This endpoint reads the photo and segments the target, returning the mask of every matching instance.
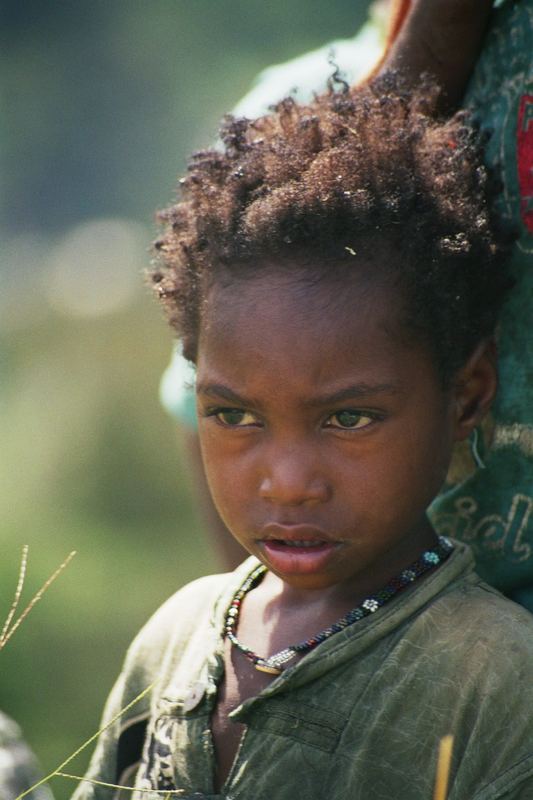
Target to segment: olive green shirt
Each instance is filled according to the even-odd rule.
[[[167,790],[179,797],[242,800],[431,800],[439,741],[444,734],[455,734],[449,800],[524,800],[533,798],[533,616],[482,582],[473,569],[472,555],[466,546],[460,545],[443,565],[370,616],[332,636],[275,679],[260,694],[242,703],[229,716],[247,726],[230,774],[219,795],[214,791],[214,752],[209,723],[223,671],[223,630],[225,613],[236,589],[257,563],[252,557],[230,575],[205,577],[188,585],[167,601],[135,639],[106,708],[104,721],[109,720],[154,680],[153,692],[101,734],[87,778],[110,783],[133,781],[139,790],[133,797],[165,797]],[[115,791],[84,781],[74,800],[109,800]]]

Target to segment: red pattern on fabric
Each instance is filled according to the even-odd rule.
[[[533,233],[533,94],[525,94],[520,98],[517,133],[517,151],[518,175],[521,200],[520,204],[522,220],[530,232]]]

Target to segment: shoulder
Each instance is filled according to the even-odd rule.
[[[430,611],[442,618],[445,624],[447,620],[452,627],[458,627],[465,633],[469,632],[478,639],[501,637],[522,640],[533,648],[533,614],[504,596],[497,590],[483,581],[477,574],[473,573],[453,587],[451,591],[437,598]]]
[[[533,763],[533,615],[498,593],[472,573],[451,587],[420,612],[398,642],[397,652],[392,655],[396,673],[402,675],[400,696],[404,704],[407,696],[414,706],[423,708],[431,729],[454,734],[456,752],[461,754],[450,799],[494,800],[501,797],[527,797],[521,791],[532,791]],[[514,788],[518,793],[507,793]]]
[[[169,598],[153,615],[138,633],[130,646],[125,660],[124,671],[128,673],[141,671],[145,673],[143,684],[150,680],[150,675],[160,673],[162,656],[171,648],[175,650],[188,640],[194,631],[209,626],[216,609],[228,607],[234,593],[247,575],[256,565],[256,559],[248,558],[233,572],[206,576],[195,580],[182,588]]]
[[[136,636],[130,646],[126,657],[125,668],[132,668],[141,662],[146,670],[152,663],[155,670],[160,663],[161,654],[176,637],[186,637],[210,612],[231,578],[231,573],[205,576],[191,582],[173,594],[149,619]]]
[[[533,700],[533,615],[522,607],[504,597],[496,590],[486,584],[474,573],[459,581],[439,596],[419,614],[405,634],[408,646],[422,647],[441,674],[462,675],[463,682],[477,688],[490,685],[492,690],[497,690],[499,685],[505,693],[516,680],[527,682]]]

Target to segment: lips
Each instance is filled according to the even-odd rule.
[[[314,542],[325,541],[332,541],[333,537],[319,527],[311,524],[287,521],[281,522],[271,522],[264,525],[261,530],[261,534],[260,538],[268,540],[273,539],[278,539],[292,542],[303,541],[310,541]]]
[[[318,572],[324,569],[335,552],[342,546],[341,542],[333,540],[331,536],[320,529],[312,526],[297,524],[283,524],[271,523],[263,528],[259,544],[265,563],[275,572],[279,574],[310,574]]]

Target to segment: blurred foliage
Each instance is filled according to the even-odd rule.
[[[218,566],[189,499],[190,478],[175,425],[164,414],[157,401],[158,380],[169,355],[170,336],[143,285],[141,273],[153,233],[152,210],[168,202],[188,152],[213,140],[219,118],[241,97],[260,68],[353,33],[366,16],[366,0],[271,0],[267,3],[238,0],[69,0],[5,0],[0,8],[0,67],[3,110],[0,120],[0,531],[0,621],[6,616],[16,584],[21,545],[31,545],[25,595],[28,599],[73,548],[78,555],[0,655],[0,707],[19,721],[46,771],[52,769],[96,728],[104,699],[119,668],[127,643],[153,610],[183,583]],[[57,780],[53,788],[58,799],[68,797],[73,787]],[[87,760],[82,758],[72,768],[81,773]]]

